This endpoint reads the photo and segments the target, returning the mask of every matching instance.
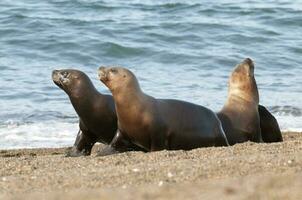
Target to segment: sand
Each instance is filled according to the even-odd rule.
[[[163,151],[150,153],[130,152],[104,157],[95,157],[95,150],[104,146],[100,145],[95,147],[92,155],[87,157],[69,158],[63,157],[67,148],[51,149],[0,150],[0,199],[171,199],[302,199],[302,133],[284,132],[284,143],[259,144],[250,142],[239,144],[229,147],[220,147],[202,148],[189,151]]]

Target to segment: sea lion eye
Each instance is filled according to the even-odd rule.
[[[117,73],[117,69],[112,68],[111,70],[110,68],[110,72],[115,73],[113,74]]]
[[[62,75],[63,75],[64,79],[65,78],[68,76],[68,72],[64,71]]]

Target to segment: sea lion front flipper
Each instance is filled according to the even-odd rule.
[[[73,146],[65,155],[67,157],[72,157],[87,156],[91,154],[91,150],[96,141],[94,138],[92,141],[92,139],[88,133],[89,132],[83,131],[80,129],[78,132],[75,142]]]
[[[107,146],[99,151],[96,156],[105,156],[114,154],[121,153],[118,151],[110,145],[107,145]]]
[[[110,144],[103,149],[98,152],[97,155],[98,156],[103,156],[115,154],[124,152],[134,150],[132,147],[133,145],[130,140],[121,133],[118,129],[116,133]]]
[[[280,142],[284,141],[283,140],[280,128],[277,120],[273,115],[273,114],[268,111],[265,106],[259,104],[258,109],[259,114],[260,118],[260,123],[262,138],[265,143]]]
[[[74,145],[71,149],[66,152],[65,157],[76,157],[85,156],[89,156],[90,154],[91,153],[84,150],[86,149],[84,149],[81,151],[79,151]]]

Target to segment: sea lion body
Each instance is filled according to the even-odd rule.
[[[162,149],[173,150],[182,149],[186,150],[200,147],[213,146],[219,146],[226,145],[224,138],[222,136],[221,126],[217,117],[212,111],[204,107],[182,101],[169,99],[154,99],[149,96],[148,105],[143,104],[140,113],[133,113],[134,117],[132,118],[128,116],[127,112],[118,114],[119,118],[119,130],[127,136],[132,141],[149,151],[162,150]]]
[[[122,140],[129,140],[148,151],[154,151],[166,149],[171,150],[181,149],[186,150],[199,147],[214,146],[222,146],[228,144],[220,122],[215,113],[205,107],[178,100],[168,99],[157,99],[143,93],[135,76],[132,72],[124,68],[116,67],[99,67],[99,75],[100,79],[112,92],[115,102],[116,110],[118,118],[118,131],[110,146],[118,150],[118,143]]]
[[[100,93],[96,90],[88,76],[84,73],[78,70],[70,69],[65,69],[61,70],[53,70],[52,77],[55,84],[67,93],[74,108],[79,117],[79,131],[73,147],[70,152],[67,153],[67,156],[75,156],[90,155],[93,145],[97,142],[101,142],[108,145],[112,140],[117,129],[117,119],[113,97],[110,95],[105,95]],[[130,145],[130,149],[134,146]]]
[[[226,102],[224,106],[221,111],[217,113],[229,142],[231,145],[236,143],[248,141],[261,142],[262,140],[260,124],[260,119],[258,111],[259,97],[257,85],[254,76],[254,65],[251,59],[248,58],[236,66],[231,75],[229,80],[229,84],[228,97]]]

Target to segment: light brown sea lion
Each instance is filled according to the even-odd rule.
[[[79,131],[72,149],[67,154],[67,156],[83,156],[90,155],[93,145],[97,142],[108,144],[112,141],[117,129],[117,118],[113,99],[111,95],[105,95],[100,93],[96,90],[88,76],[82,71],[71,69],[64,69],[60,70],[54,70],[52,73],[52,78],[55,84],[67,93],[73,106],[79,117]],[[136,145],[129,143],[119,147],[128,150],[143,150]]]
[[[236,143],[248,141],[260,142],[262,141],[260,125],[260,120],[258,111],[259,97],[257,85],[254,76],[254,65],[251,59],[247,58],[235,67],[229,79],[229,83],[228,96],[224,106],[220,112],[218,112],[218,116],[221,121],[224,130],[228,140],[231,145]]]
[[[175,150],[180,149],[187,150],[200,147],[217,146],[223,146],[228,144],[227,140],[219,120],[215,113],[208,109],[202,106],[178,100],[168,99],[157,99],[146,94],[142,91],[134,74],[129,70],[119,67],[100,67],[98,71],[100,80],[109,88],[112,93],[115,103],[116,110],[118,118],[118,130],[108,149],[99,155],[113,154],[115,150],[119,150],[118,145],[124,141],[130,141],[145,149],[147,151],[154,151],[166,149],[169,150]]]

